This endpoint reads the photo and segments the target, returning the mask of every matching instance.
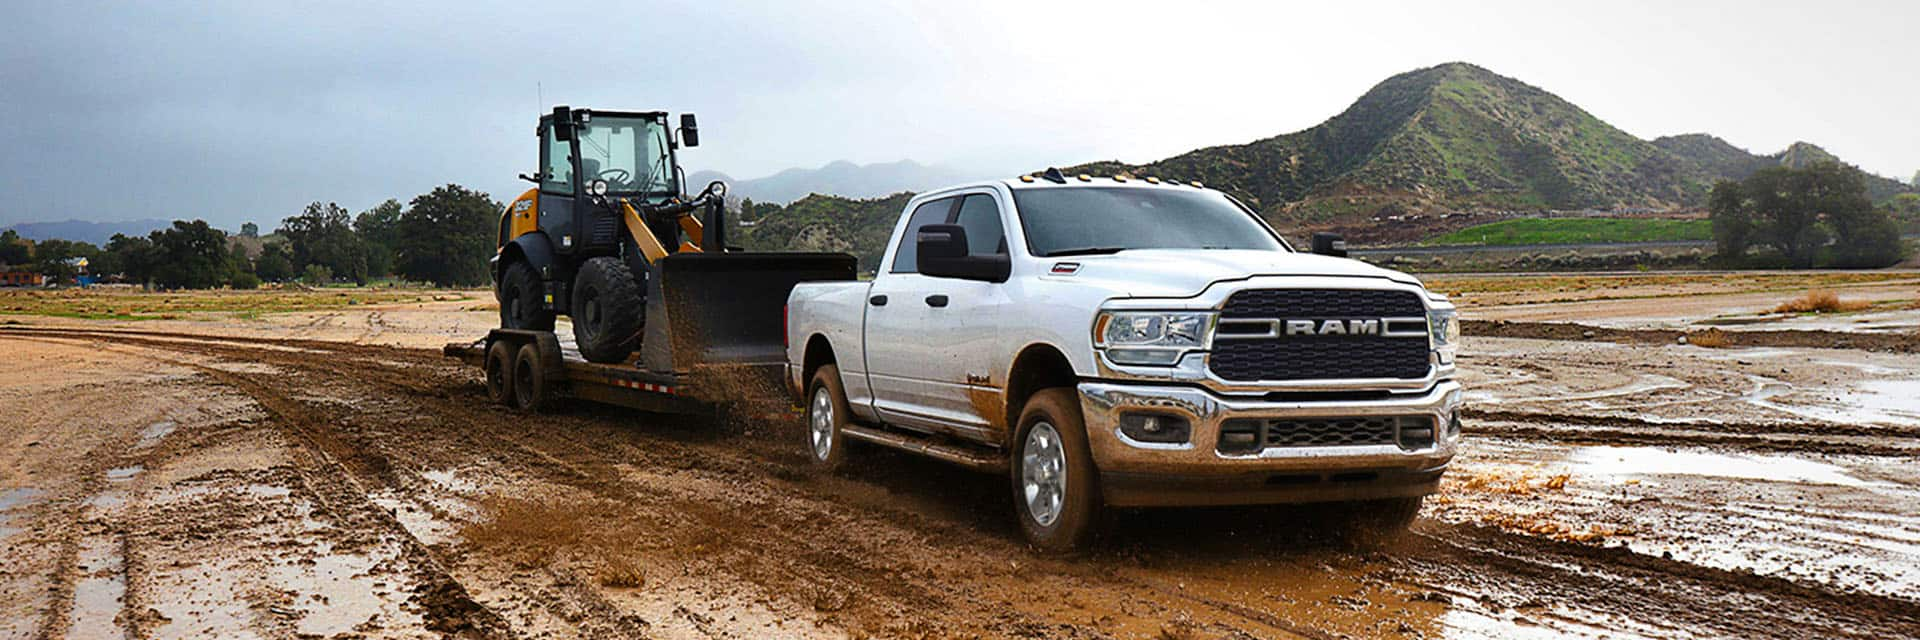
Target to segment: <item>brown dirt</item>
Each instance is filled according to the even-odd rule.
[[[1819,330],[1751,330],[1729,331],[1708,330],[1717,334],[1715,347],[1776,347],[1844,349],[1905,353],[1920,353],[1920,334],[1906,333],[1877,334]],[[1694,332],[1677,329],[1628,329],[1594,326],[1568,322],[1530,322],[1495,320],[1464,320],[1461,327],[1463,334],[1470,336],[1576,341],[1591,341],[1636,344],[1675,344],[1684,336],[1692,336]]]
[[[1597,636],[1628,620],[1640,635],[1889,637],[1920,634],[1920,604],[1565,542],[1592,528],[1570,525],[1555,536],[1429,519],[1400,547],[1353,546],[1314,522],[1338,522],[1340,514],[1314,509],[1159,511],[1117,514],[1111,536],[1078,558],[1043,558],[1026,550],[1009,522],[1003,480],[873,450],[845,477],[815,478],[794,442],[718,432],[708,424],[579,405],[537,417],[488,405],[476,373],[433,352],[324,342],[62,328],[0,332],[0,346],[49,370],[45,380],[4,388],[11,406],[58,406],[52,398],[88,398],[81,415],[38,413],[0,431],[1,450],[39,454],[0,460],[7,488],[33,487],[47,495],[8,512],[15,527],[41,544],[6,546],[9,609],[0,609],[0,626],[58,638],[92,589],[92,548],[120,549],[126,594],[106,612],[139,638],[203,628],[216,635],[357,634],[368,639],[443,634],[479,637],[801,636],[1286,637],[1506,635],[1524,628]],[[115,485],[109,469],[144,467],[119,511],[97,512],[86,506]],[[137,444],[153,416],[173,416],[178,426],[156,447]],[[188,575],[216,576],[197,591],[181,587]],[[142,405],[100,401],[114,397],[146,398]]]

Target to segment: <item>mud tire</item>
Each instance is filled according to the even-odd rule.
[[[1010,466],[1015,511],[1024,537],[1034,547],[1046,553],[1067,553],[1083,548],[1096,531],[1103,505],[1097,470],[1092,460],[1080,407],[1073,388],[1057,387],[1035,392],[1022,408],[1012,442]],[[1029,435],[1041,424],[1049,425],[1057,435],[1065,477],[1060,485],[1064,487],[1057,512],[1049,523],[1039,522],[1029,505],[1025,483]]]
[[[555,315],[544,307],[544,289],[538,276],[526,262],[516,260],[508,265],[503,274],[496,294],[500,309],[501,327],[508,329],[542,331],[552,331],[555,324]]]
[[[517,355],[510,341],[499,340],[492,343],[488,348],[484,364],[487,390],[489,399],[496,403],[511,406],[514,398],[513,369]]]
[[[540,351],[535,343],[529,343],[520,347],[514,360],[512,388],[513,394],[512,407],[531,412],[542,412],[549,406],[551,393],[545,368],[541,360]]]
[[[835,472],[843,467],[847,458],[847,442],[842,431],[850,417],[850,410],[836,365],[827,364],[817,368],[807,387],[805,446],[812,469],[823,474]],[[824,434],[816,426],[815,421],[825,417]],[[823,408],[826,415],[819,414]]]
[[[625,361],[636,346],[642,324],[643,294],[630,269],[618,258],[600,257],[588,260],[581,268],[575,280],[571,294],[571,319],[577,347],[584,359],[597,363],[619,363]]]

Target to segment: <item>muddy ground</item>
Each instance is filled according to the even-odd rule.
[[[0,332],[0,638],[1117,637],[1121,638],[1360,637],[1920,637],[1920,354],[1823,343],[1704,347],[1638,332],[1801,328],[1848,333],[1855,317],[1763,316],[1779,297],[1732,292],[1716,313],[1697,312],[1710,290],[1664,295],[1622,283],[1619,307],[1581,317],[1587,328],[1518,331],[1558,302],[1483,299],[1461,363],[1472,401],[1465,452],[1409,536],[1389,542],[1344,534],[1341,511],[1317,507],[1114,513],[1109,535],[1078,557],[1044,558],[1020,544],[1004,480],[879,450],[859,450],[851,472],[831,478],[807,474],[795,421],[662,418],[576,404],[533,417],[488,404],[477,373],[440,356],[438,343],[482,334],[493,318],[470,300],[306,312],[119,322],[16,316]],[[1895,303],[1864,312],[1887,326],[1920,320]],[[1871,296],[1919,298],[1920,289],[1899,281],[1871,283]]]

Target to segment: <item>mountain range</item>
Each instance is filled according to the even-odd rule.
[[[104,246],[114,234],[144,237],[154,230],[171,227],[171,221],[159,219],[143,219],[121,222],[96,222],[77,220],[70,220],[55,222],[29,222],[14,224],[0,229],[0,233],[11,229],[22,237],[36,242],[53,238],[87,242],[97,246]]]
[[[1549,92],[1471,64],[1451,63],[1395,75],[1376,85],[1343,112],[1312,128],[1248,143],[1204,148],[1151,163],[1094,162],[1066,169],[1071,173],[1155,175],[1202,182],[1233,193],[1268,216],[1301,224],[1355,222],[1381,214],[1471,210],[1666,209],[1701,206],[1715,180],[1742,178],[1763,167],[1840,159],[1814,145],[1801,141],[1774,155],[1755,155],[1705,133],[1643,140],[1618,129]],[[1893,180],[1869,175],[1869,190],[1877,201],[1914,188]]]
[[[904,191],[920,191],[984,177],[941,165],[923,165],[910,160],[862,165],[842,160],[814,169],[792,168],[761,178],[735,180],[717,171],[699,171],[689,174],[687,190],[696,191],[715,179],[728,183],[730,201],[744,198],[763,203],[785,204],[814,193],[854,198],[876,198]]]
[[[1370,89],[1342,113],[1305,130],[1240,144],[1204,148],[1142,165],[1108,160],[1067,167],[1067,174],[1155,176],[1183,181],[1197,180],[1235,195],[1283,230],[1333,229],[1361,242],[1404,241],[1465,224],[1469,217],[1426,215],[1456,212],[1506,212],[1518,215],[1548,210],[1667,210],[1702,207],[1715,181],[1743,178],[1764,167],[1840,160],[1814,144],[1798,142],[1775,154],[1757,155],[1704,132],[1640,140],[1547,91],[1468,63],[1451,63],[1394,75]],[[763,212],[749,242],[761,249],[795,248],[848,250],[861,256],[864,268],[877,256],[905,198],[896,196],[881,200],[809,196],[778,210]],[[1877,202],[1920,187],[1868,174],[1869,195]]]

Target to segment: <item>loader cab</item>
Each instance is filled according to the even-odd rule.
[[[546,233],[557,254],[617,254],[622,236],[619,215],[611,208],[596,203],[595,195],[660,203],[675,197],[682,191],[673,138],[666,112],[626,112],[577,110],[559,107],[539,120],[538,228]]]

